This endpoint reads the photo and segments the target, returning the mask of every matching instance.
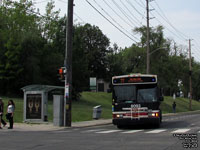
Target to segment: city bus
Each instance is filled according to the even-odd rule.
[[[115,126],[116,124],[118,128],[121,128],[128,125],[146,124],[147,123],[155,125],[157,127],[159,127],[161,122],[162,122],[162,112],[160,108],[161,101],[163,101],[163,97],[161,91],[158,87],[157,82],[157,75],[141,74],[130,74],[132,75],[128,75],[116,76],[112,77],[112,83],[113,87],[112,96],[112,113],[113,117],[112,121]]]

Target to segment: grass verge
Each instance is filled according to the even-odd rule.
[[[93,108],[94,106],[101,105],[102,107],[102,113],[101,117],[107,119],[112,117],[112,112],[111,108],[112,102],[112,97],[111,93],[106,93],[98,92],[100,93],[90,92],[83,92],[80,100],[78,101],[73,101],[72,104],[72,121],[74,122],[92,120]],[[12,98],[14,100],[16,107],[14,118],[15,123],[16,122],[22,122],[23,120],[23,99],[16,98]],[[176,98],[175,103],[176,101],[177,106],[176,108],[176,112],[187,112],[189,107],[189,100],[184,98]],[[172,97],[166,96],[168,97],[165,97],[163,103],[162,101],[161,107],[163,114],[168,113],[172,113],[172,105],[173,101],[174,101]],[[51,121],[53,120],[53,105],[52,101],[48,101],[48,120]],[[200,102],[193,100],[192,103],[192,110],[200,110]],[[11,98],[4,97],[2,97],[4,102],[4,114],[5,114],[7,106],[8,100]]]

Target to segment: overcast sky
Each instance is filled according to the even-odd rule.
[[[89,23],[98,26],[109,39],[110,39],[111,43],[115,43],[122,48],[131,46],[135,41],[139,41],[138,36],[133,33],[132,30],[133,28],[138,27],[142,25],[146,25],[146,12],[145,8],[146,0],[82,0],[74,0],[75,5],[74,10],[74,19],[75,23]],[[192,44],[192,55],[196,60],[200,61],[200,22],[200,0],[155,0],[150,3],[150,9],[155,9],[150,12],[150,15],[153,19],[150,20],[150,25],[154,27],[161,24],[165,27],[164,33],[165,37],[173,39],[179,44],[186,45],[184,46],[188,47],[188,40],[189,38],[193,39]],[[60,14],[62,17],[67,11],[67,0],[55,0],[55,10],[60,9],[61,13]],[[36,7],[39,8],[41,13],[44,13],[46,4],[47,4],[48,0],[34,0],[36,3]],[[95,10],[92,6],[99,10],[103,15],[127,35],[123,34],[110,23]],[[129,37],[125,36],[128,35]]]

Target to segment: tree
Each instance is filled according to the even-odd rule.
[[[145,71],[145,66],[146,68],[145,62],[146,50],[143,48],[139,47],[135,45],[133,45],[129,48],[126,48],[123,52],[123,63],[124,61],[123,68],[125,69],[125,73],[127,74],[132,73],[144,73]]]
[[[82,50],[83,50],[86,55],[86,59],[88,60],[88,69],[90,72],[90,76],[95,76],[98,78],[104,78],[105,76],[107,63],[106,56],[107,52],[108,54],[109,42],[110,44],[109,40],[102,32],[97,26],[92,26],[89,24],[85,24],[84,26],[80,26],[79,32],[80,36],[80,40],[83,44]]]
[[[108,72],[108,74],[107,79],[111,79],[113,77],[111,76],[121,75],[125,73],[125,69],[123,67],[123,50],[117,46],[116,42],[113,46],[114,47],[110,47],[109,53],[107,54],[108,66],[106,67]]]
[[[184,82],[184,85],[186,85],[185,80],[187,72],[187,68],[185,67],[187,63],[187,60],[184,54],[185,53],[180,53],[178,56],[177,53],[173,53],[171,48],[172,46],[172,41],[164,38],[163,30],[163,26],[158,26],[155,28],[150,28],[150,65],[151,71],[149,71],[153,74],[157,74],[159,79],[159,84],[163,89],[164,87],[165,94],[170,95],[171,95],[175,92],[178,92],[179,88],[178,87],[178,81],[180,80]],[[143,48],[147,47],[146,46],[146,28],[147,27],[143,26],[142,27],[134,29],[134,32],[139,33],[141,36],[141,42],[138,44]],[[178,46],[175,47],[178,49]],[[177,55],[172,55],[175,54]]]
[[[5,91],[4,92],[10,91],[10,92],[20,85],[22,84],[16,80],[24,70],[23,66],[21,63],[21,55],[23,51],[23,43],[26,38],[28,34],[35,35],[40,35],[38,34],[37,21],[37,17],[33,14],[29,13],[34,10],[32,6],[32,2],[27,0],[21,0],[20,3],[11,1],[4,1],[4,3],[0,8],[0,19],[4,21],[0,22],[1,26],[0,35],[3,35],[2,43],[0,51],[1,56],[0,67],[0,71],[1,87],[4,87]]]
[[[52,42],[55,38],[55,35],[57,30],[58,16],[58,12],[53,12],[53,2],[50,2],[47,6],[47,12],[48,12],[46,16],[38,16],[38,13],[34,9],[32,1],[28,0],[21,0],[20,2],[12,1],[5,1],[3,5],[0,8],[0,20],[3,20],[0,23],[0,38],[2,38],[0,48],[0,87],[2,87],[1,93],[5,94],[14,93],[12,94],[18,93],[18,90],[22,87],[29,84],[59,84],[57,79],[56,72],[57,68],[60,67],[61,61],[63,64],[63,56],[61,52],[54,48]]]

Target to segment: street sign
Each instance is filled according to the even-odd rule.
[[[96,77],[90,77],[90,90],[96,90],[97,83],[96,82]]]
[[[65,84],[65,98],[69,98],[69,84]]]

